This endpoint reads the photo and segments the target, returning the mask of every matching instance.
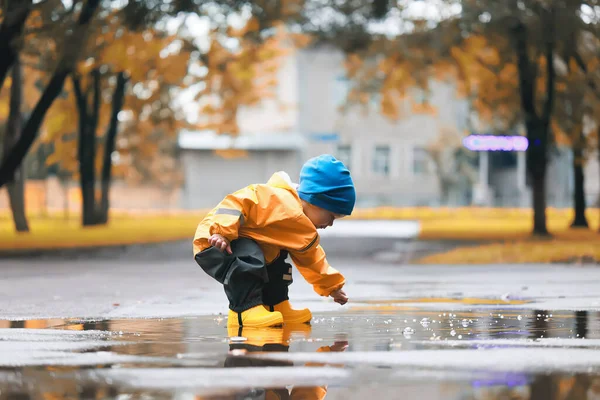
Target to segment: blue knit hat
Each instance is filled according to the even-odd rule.
[[[299,197],[309,203],[337,214],[348,215],[352,213],[355,204],[356,196],[354,185],[349,171],[341,161],[329,154],[325,154],[314,158],[307,161],[303,166],[300,173],[300,180],[298,190]]]

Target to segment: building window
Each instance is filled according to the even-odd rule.
[[[428,173],[429,167],[429,156],[427,151],[425,148],[417,147],[413,149],[413,162],[412,169],[414,175],[423,175]]]
[[[338,145],[336,155],[337,159],[343,163],[350,171],[351,168],[351,146],[349,145]]]
[[[374,174],[381,176],[388,176],[389,174],[390,154],[390,150],[389,146],[376,146],[373,159],[373,170]]]
[[[347,101],[347,97],[350,89],[350,80],[346,76],[340,75],[335,78],[333,88],[333,101],[335,107],[340,107],[345,105]]]

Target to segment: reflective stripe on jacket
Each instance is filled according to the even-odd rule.
[[[213,234],[220,234],[231,242],[239,237],[249,238],[257,242],[263,251],[267,264],[276,259],[281,250],[287,250],[292,260],[306,281],[313,285],[315,292],[322,296],[326,296],[345,285],[345,279],[342,274],[328,264],[324,250],[320,245],[317,230],[303,211],[301,201],[287,174],[282,171],[273,175],[266,184],[256,184],[250,185],[227,196],[213,209],[205,217],[199,224],[196,230],[193,243],[194,255],[209,247],[208,240]]]

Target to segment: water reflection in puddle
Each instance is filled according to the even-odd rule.
[[[483,348],[515,349],[543,344],[541,351],[552,352],[555,347],[584,347],[584,351],[595,353],[600,344],[600,320],[598,312],[508,310],[432,311],[411,307],[374,305],[342,314],[316,314],[311,325],[300,325],[258,330],[227,330],[225,318],[218,316],[178,319],[114,320],[58,320],[0,321],[0,345],[6,344],[4,355],[0,356],[0,400],[16,398],[93,399],[99,398],[232,399],[340,399],[387,398],[449,400],[477,399],[586,400],[600,399],[600,364],[583,371],[548,364],[548,371],[511,371],[507,361],[507,371],[478,369],[454,360],[454,367],[418,368],[391,362],[399,352],[418,351],[428,355],[460,349],[481,352]],[[255,357],[261,354],[319,354],[319,361],[299,361],[283,358]],[[360,359],[340,363],[333,355],[363,353],[374,356],[375,362],[362,363]],[[38,330],[60,332],[49,336],[23,334]],[[79,338],[75,332],[99,332],[98,336]],[[393,355],[378,362],[378,354]],[[82,356],[99,356],[88,363]],[[80,340],[79,347],[71,347],[76,340]],[[60,335],[69,330],[73,335]]]

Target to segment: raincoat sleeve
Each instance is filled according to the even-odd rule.
[[[238,238],[238,233],[240,227],[252,212],[255,204],[251,191],[246,190],[242,190],[226,196],[214,209],[210,211],[198,225],[194,238],[194,252],[195,254],[209,247],[208,240],[212,235],[217,234],[222,235],[230,242]]]
[[[325,252],[319,243],[319,235],[312,229],[306,231],[303,236],[305,237],[305,242],[309,242],[302,248],[297,250],[289,250],[289,254],[297,268],[307,282],[311,284],[316,293],[322,296],[328,296],[333,292],[343,287],[345,283],[345,278],[341,273],[329,265]]]

